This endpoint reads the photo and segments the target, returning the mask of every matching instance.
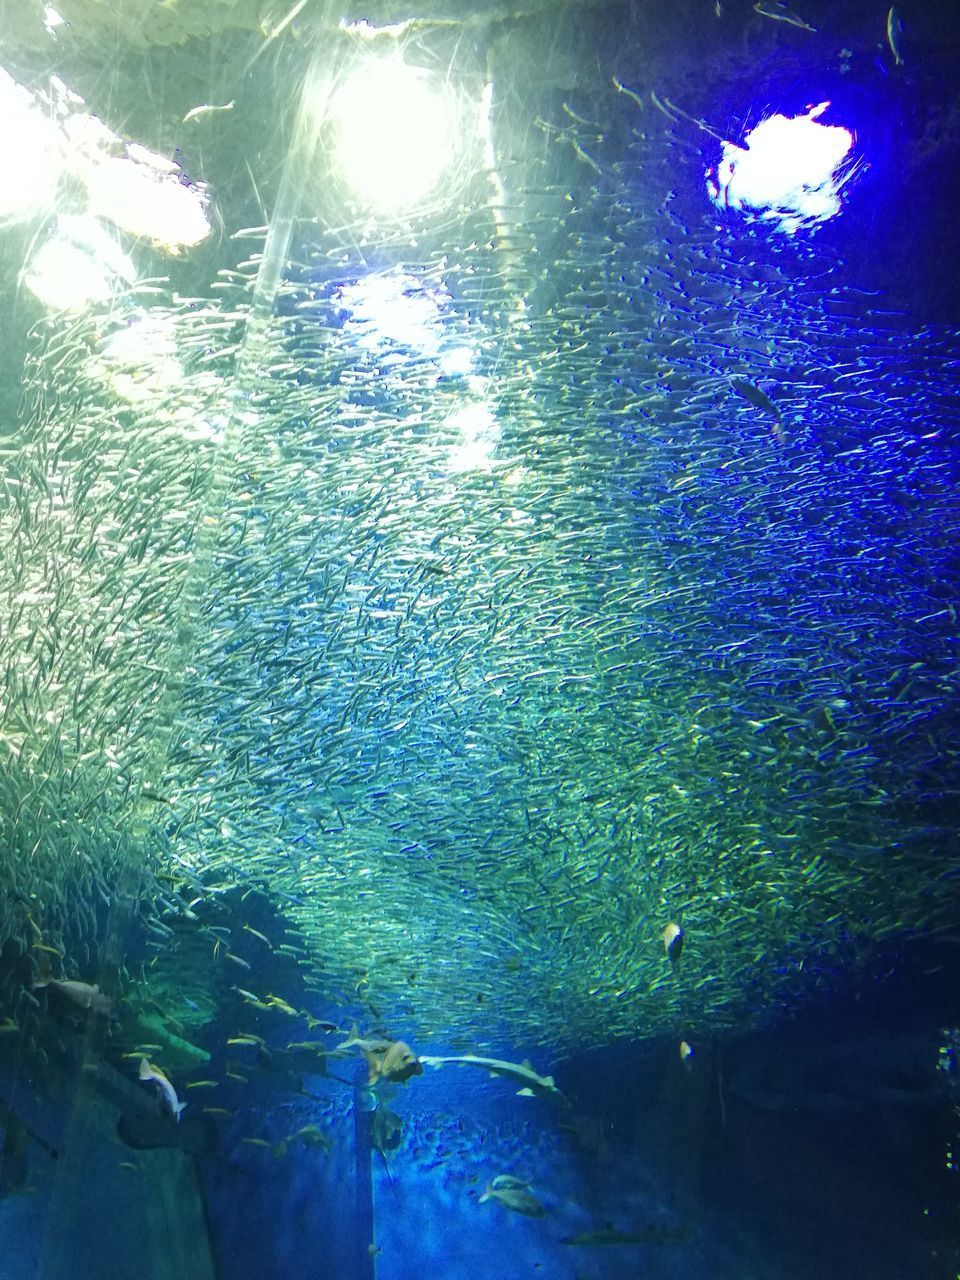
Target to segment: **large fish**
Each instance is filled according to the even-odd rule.
[[[397,1040],[360,1037],[358,1027],[354,1024],[349,1037],[336,1047],[341,1050],[353,1047],[358,1048],[366,1060],[369,1068],[368,1084],[373,1084],[380,1080],[392,1083],[403,1083],[415,1074],[422,1074],[421,1062],[407,1043]]]
[[[152,1082],[157,1086],[162,1102],[172,1117],[178,1121],[187,1103],[180,1102],[173,1086],[164,1073],[145,1058],[141,1058],[139,1069],[139,1080],[146,1082]]]
[[[545,1207],[533,1193],[530,1184],[508,1175],[502,1175],[487,1184],[477,1203],[482,1204],[491,1199],[496,1200],[512,1211],[531,1217],[542,1217],[546,1212]]]
[[[560,1101],[566,1104],[567,1100],[555,1084],[553,1076],[540,1076],[527,1060],[521,1064],[473,1055],[460,1056],[422,1056],[420,1062],[427,1065],[437,1067],[447,1064],[475,1066],[486,1071],[493,1076],[499,1076],[519,1084],[518,1096],[536,1096]]]
[[[371,1145],[382,1153],[388,1150],[394,1150],[399,1146],[402,1138],[402,1120],[398,1115],[382,1105],[379,1105],[373,1115],[371,1122]]]
[[[47,978],[32,984],[34,990],[48,988],[56,992],[69,1005],[78,1010],[107,1018],[113,1015],[113,1000],[101,992],[98,985],[76,980]]]

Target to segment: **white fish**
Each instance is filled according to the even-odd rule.
[[[518,1090],[518,1096],[530,1096],[549,1097],[566,1102],[564,1096],[555,1084],[553,1076],[540,1076],[527,1060],[521,1064],[472,1055],[458,1056],[423,1056],[419,1059],[420,1063],[432,1066],[439,1066],[450,1063],[475,1066],[488,1071],[491,1075],[503,1077],[523,1086]]]
[[[183,117],[182,124],[210,113],[231,111],[235,105],[234,100],[222,105],[208,104],[203,104],[193,108]]]
[[[169,1111],[178,1122],[186,1103],[180,1102],[173,1086],[169,1080],[161,1070],[148,1062],[147,1058],[141,1058],[139,1070],[139,1080],[144,1081],[151,1081],[157,1085],[162,1099]]]

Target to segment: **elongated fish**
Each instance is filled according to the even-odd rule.
[[[758,0],[754,5],[754,10],[761,15],[810,32],[816,32],[817,29],[805,21],[782,0]]]
[[[537,1096],[561,1101],[566,1104],[567,1100],[555,1084],[554,1076],[541,1076],[532,1067],[528,1060],[520,1064],[473,1055],[460,1056],[422,1056],[419,1061],[424,1064],[436,1067],[450,1063],[477,1067],[486,1071],[493,1076],[499,1076],[521,1085],[518,1096]]]
[[[896,66],[903,65],[904,60],[903,53],[903,22],[896,8],[892,6],[889,10],[887,17],[886,28],[888,43],[893,54]]]

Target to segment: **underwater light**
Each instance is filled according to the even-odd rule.
[[[0,67],[0,116],[5,132],[5,168],[11,179],[0,184],[0,225],[48,218],[68,196],[69,208],[77,207],[74,191],[78,184],[87,189],[86,215],[106,221],[173,253],[201,242],[210,232],[202,187],[185,181],[178,165],[136,143],[123,141],[96,116],[81,110],[84,101],[57,77],[51,78],[48,92],[30,92]],[[67,260],[90,252],[93,242],[87,232],[69,233],[59,248],[48,248],[47,259],[56,253]],[[76,264],[91,288],[90,301],[99,294],[85,264]],[[64,247],[73,235],[73,248]]]
[[[456,431],[460,438],[458,444],[451,449],[448,460],[448,471],[452,473],[490,470],[494,466],[496,449],[500,441],[500,426],[492,407],[484,401],[465,404],[447,416],[446,425]]]
[[[65,24],[65,18],[52,6],[48,6],[44,9],[43,20],[45,29],[49,35],[53,35],[58,28]]]
[[[87,188],[92,212],[109,220],[129,233],[149,240],[173,253],[197,244],[207,236],[212,229],[204,211],[202,192],[182,182],[178,165],[136,144],[127,144],[125,157],[109,156],[82,167],[81,176]]]
[[[779,229],[791,234],[801,227],[823,222],[837,214],[841,208],[840,191],[854,170],[845,163],[855,140],[847,128],[822,124],[819,118],[830,104],[823,101],[797,118],[771,114],[747,134],[745,148],[725,140],[719,165],[707,173],[707,190],[713,202],[723,207],[756,212],[762,219],[775,221]]]
[[[52,309],[70,311],[82,309],[94,303],[106,301],[117,291],[135,280],[135,267],[98,220],[87,215],[69,215],[60,219],[54,236],[41,247],[23,273],[23,282],[38,299]]]
[[[0,185],[0,225],[25,221],[46,212],[54,203],[63,163],[61,133],[55,122],[46,116],[34,96],[0,67],[0,119],[3,125],[5,179]]]
[[[353,338],[361,346],[369,350],[379,351],[387,345],[398,346],[421,355],[432,356],[438,351],[444,335],[443,308],[450,298],[445,291],[433,288],[399,269],[369,276],[342,286],[337,292],[337,299],[349,321]]]
[[[141,312],[123,327],[116,329],[103,344],[101,366],[105,378],[115,395],[130,403],[142,402],[183,387],[184,371],[177,355],[175,322],[172,316]]]
[[[371,61],[355,72],[336,93],[334,109],[338,127],[340,163],[348,182],[360,198],[383,209],[400,209],[414,204],[428,194],[453,156],[452,113],[442,94],[431,88],[424,73],[396,59]]]
[[[475,363],[474,353],[467,347],[457,346],[440,354],[438,358],[438,364],[441,375],[447,378],[454,378],[465,377],[474,371]]]

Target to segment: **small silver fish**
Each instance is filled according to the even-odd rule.
[[[758,0],[754,5],[754,10],[760,15],[812,32],[817,32],[816,28],[806,22],[781,0]]]
[[[896,8],[892,5],[887,15],[886,28],[887,40],[894,57],[895,65],[900,66],[904,63],[902,37],[903,29],[903,22]]]
[[[234,100],[222,105],[208,104],[203,104],[193,108],[183,117],[182,123],[186,123],[190,121],[211,113],[225,112],[233,109],[235,105]]]

